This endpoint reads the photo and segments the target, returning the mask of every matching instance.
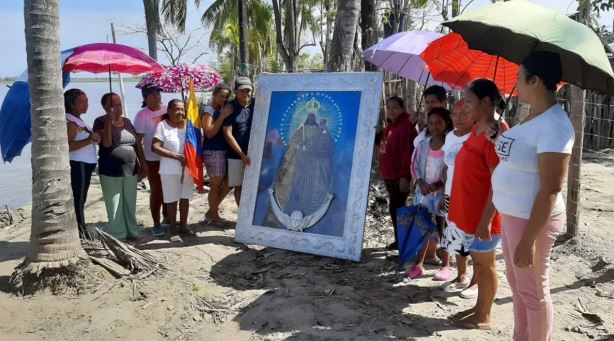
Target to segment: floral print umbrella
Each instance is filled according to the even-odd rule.
[[[195,91],[207,91],[211,89],[221,82],[221,76],[216,70],[206,65],[195,65],[182,64],[173,66],[164,66],[164,70],[160,72],[152,72],[146,73],[140,82],[135,87],[141,88],[148,84],[154,85],[160,88],[162,92],[171,93],[182,93],[188,90],[190,78],[194,83]]]

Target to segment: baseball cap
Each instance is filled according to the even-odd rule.
[[[141,88],[142,96],[144,98],[156,92],[160,92],[161,90],[158,86],[151,84],[147,84]]]
[[[238,77],[235,81],[235,89],[238,90],[248,89],[252,90],[253,88],[253,86],[251,80],[247,77]]]

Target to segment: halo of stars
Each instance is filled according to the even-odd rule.
[[[280,134],[284,145],[288,144],[294,133],[305,121],[308,114],[306,105],[310,100],[315,99],[320,103],[320,108],[316,114],[318,125],[321,119],[326,119],[326,126],[328,132],[335,142],[338,142],[343,128],[343,119],[340,107],[334,99],[325,92],[301,92],[291,103],[282,115],[280,126]]]

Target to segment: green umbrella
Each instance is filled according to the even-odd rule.
[[[550,51],[560,54],[563,70],[562,80],[580,87],[607,94],[614,95],[614,75],[601,40],[590,28],[569,18],[562,14],[527,1],[516,0],[495,3],[458,16],[442,24],[462,35],[470,48],[503,57],[513,62],[519,63],[533,51]]]

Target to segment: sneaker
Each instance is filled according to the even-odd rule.
[[[170,242],[177,243],[183,243],[183,242],[182,238],[178,235],[174,235],[170,237]]]
[[[153,230],[153,236],[155,237],[159,237],[164,236],[167,232],[167,227],[162,224],[155,224]]]
[[[478,293],[478,286],[476,285],[474,285],[470,287],[467,287],[461,291],[459,295],[460,297],[465,299],[469,299],[477,297]]]
[[[438,281],[447,281],[451,278],[453,274],[452,269],[448,266],[444,267],[441,267],[437,273],[433,278],[433,280]]]
[[[452,281],[444,283],[441,287],[442,290],[449,293],[460,292],[466,288],[469,284],[469,280],[468,279],[462,282],[460,282]]]
[[[405,275],[405,277],[409,277],[411,279],[415,279],[421,277],[424,273],[424,268],[419,266],[413,265],[407,271]]]

